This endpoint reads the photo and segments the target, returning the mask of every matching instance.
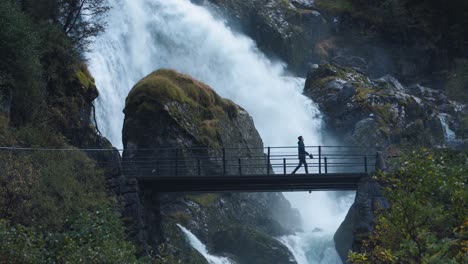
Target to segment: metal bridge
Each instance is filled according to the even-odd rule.
[[[137,179],[140,185],[161,192],[250,192],[283,191],[342,190],[355,190],[360,179],[375,170],[376,154],[376,148],[336,146],[305,146],[306,149],[314,158],[307,157],[308,169],[308,175],[303,166],[294,175],[290,174],[298,164],[297,146],[294,147],[234,148],[175,148],[129,149],[122,150],[112,149],[39,149],[0,147],[0,166],[5,157],[13,155],[30,160],[37,156],[58,162],[63,159],[85,154],[98,161],[92,163],[93,168],[102,170],[117,167],[118,173],[128,178]],[[89,169],[91,164],[81,164]]]
[[[376,148],[336,146],[305,146],[306,149],[314,158],[307,157],[308,173],[306,173],[303,165],[296,174],[291,174],[298,164],[298,151],[297,147],[233,148],[185,148],[181,149],[171,148],[128,150],[123,151],[123,171],[125,175],[138,179],[140,183],[162,192],[211,192],[282,191],[342,190],[355,190],[360,179],[375,170]]]

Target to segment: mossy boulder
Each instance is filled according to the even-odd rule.
[[[333,64],[323,64],[321,65],[313,65],[308,74],[304,90],[304,94],[314,100],[325,114],[325,119],[329,130],[335,133],[347,143],[365,146],[386,147],[395,144],[407,143],[434,146],[446,144],[444,126],[440,115],[450,115],[451,120],[447,125],[455,130],[462,116],[460,105],[447,99],[440,92],[419,85],[407,87],[403,86],[397,79],[389,75],[384,76],[378,79],[371,79],[362,73],[350,67],[344,67]]]
[[[124,151],[122,160],[139,171],[139,164],[131,161],[147,156],[162,157],[174,154],[174,148],[178,154],[181,175],[195,173],[188,166],[183,170],[186,160],[195,160],[201,156],[209,158],[201,160],[201,175],[223,175],[216,161],[224,147],[227,159],[232,155],[241,155],[245,157],[263,157],[263,143],[250,116],[243,108],[228,100],[222,98],[209,86],[186,75],[167,69],[160,69],[146,76],[133,87],[126,100],[123,134]],[[298,224],[299,216],[282,194],[271,193],[259,194],[252,193],[246,194],[186,194],[182,193],[164,194],[156,192],[150,184],[143,186],[137,184],[132,186],[133,193],[124,192],[130,188],[122,188],[127,210],[123,216],[129,219],[130,236],[148,252],[152,251],[158,254],[168,254],[176,259],[186,259],[192,252],[184,250],[189,246],[177,224],[184,226],[199,238],[207,247],[209,252],[215,252],[219,255],[240,258],[240,252],[248,250],[247,243],[239,246],[245,249],[238,251],[228,247],[216,247],[215,234],[222,232],[231,232],[231,227],[244,226],[265,239],[270,246],[276,248],[276,254],[292,257],[287,248],[273,237],[292,233],[293,228],[285,223],[292,219]],[[242,173],[264,173],[264,168],[250,168],[246,166]],[[175,173],[169,169],[160,168],[158,173],[170,176]],[[238,173],[237,168],[227,167],[226,174]],[[290,219],[280,219],[276,214],[290,215]],[[261,246],[257,255],[270,254],[270,251],[261,251]],[[247,159],[244,164],[248,165],[258,161]],[[252,244],[257,235],[246,238]]]
[[[124,112],[126,116],[124,128],[124,144],[128,143],[128,138],[134,138],[133,132],[132,127],[127,125],[128,123],[145,121],[149,121],[154,124],[157,119],[167,117],[178,125],[176,126],[191,136],[194,141],[193,144],[215,146],[219,146],[218,141],[225,139],[223,133],[223,126],[229,123],[236,122],[236,119],[243,115],[250,119],[244,110],[227,99],[223,99],[218,95],[207,85],[195,80],[188,76],[176,72],[172,70],[167,70],[163,69],[154,72],[149,75],[136,84],[128,95]],[[163,136],[168,135],[162,131],[156,135]],[[166,140],[166,144],[172,144]],[[163,144],[164,140],[159,140]]]

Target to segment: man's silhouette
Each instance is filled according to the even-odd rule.
[[[304,164],[304,169],[305,167],[306,174],[308,174],[308,166],[306,160],[306,155],[307,155],[311,158],[313,158],[312,154],[309,154],[305,149],[303,136],[299,136],[298,139],[298,153],[299,163],[292,173],[293,174],[295,174],[298,169]]]

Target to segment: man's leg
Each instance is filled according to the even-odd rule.
[[[308,173],[308,165],[305,159],[304,161],[302,161],[304,165],[306,173],[307,175]]]
[[[291,174],[295,174],[297,170],[301,167],[302,163],[302,161],[300,160],[298,165]]]

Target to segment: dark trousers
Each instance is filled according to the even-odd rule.
[[[300,157],[299,159],[299,163],[297,167],[296,167],[292,173],[293,174],[295,174],[298,169],[304,164],[304,169],[305,167],[306,174],[308,174],[308,166],[306,160],[306,158],[304,157]]]

